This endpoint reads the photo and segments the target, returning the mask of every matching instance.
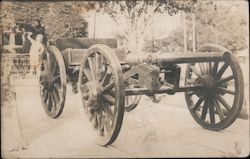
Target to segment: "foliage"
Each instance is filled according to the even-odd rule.
[[[106,13],[115,21],[118,27],[120,35],[124,39],[124,43],[125,47],[131,51],[137,53],[141,51],[144,45],[146,33],[149,31],[149,28],[152,23],[153,18],[154,14],[161,14],[168,13],[169,15],[173,15],[177,13],[182,10],[188,12],[192,10],[192,5],[197,1],[189,0],[144,0],[145,1],[137,0],[132,1],[103,1],[99,3],[100,7],[99,11]]]
[[[202,3],[198,3],[200,10],[196,14],[197,38],[197,44],[199,47],[202,43],[211,42],[216,43],[216,35],[217,37],[217,43],[226,47],[230,50],[235,51],[244,49],[247,45],[246,40],[247,42],[247,33],[248,35],[247,26],[247,15],[241,7],[240,3],[236,2],[230,2],[229,5],[222,5],[215,3],[217,2],[212,0],[210,4]]]
[[[236,51],[246,49],[247,45],[248,32],[247,15],[241,7],[242,7],[239,3],[235,3],[231,2],[226,5],[219,5],[214,2],[216,1],[198,1],[193,11],[195,14],[196,36],[196,47],[199,48],[202,44],[209,43],[216,43],[216,34],[217,36],[217,44],[221,45],[227,48],[232,51]],[[162,40],[166,43],[174,43],[178,42],[178,48],[183,48],[183,33],[182,28],[178,28],[171,34],[170,34],[168,38]],[[186,15],[186,26],[188,34],[188,50],[192,50],[192,13]]]
[[[144,49],[147,52],[160,52],[158,51],[165,52],[184,52],[184,49],[183,32],[181,28],[180,28],[171,32],[168,37],[161,39],[155,39],[154,43],[152,40],[146,40],[143,51]]]
[[[48,34],[50,39],[54,40],[60,37],[74,37],[78,36],[82,37],[87,35],[86,29],[87,25],[86,21],[80,16],[78,10],[74,9],[75,5],[74,2],[52,2],[54,3],[48,2],[43,2],[45,1],[39,2],[35,1],[31,2],[17,2],[1,2],[1,26],[4,29],[13,28],[17,23],[29,25],[34,26],[36,22],[40,22],[45,29],[47,35]]]

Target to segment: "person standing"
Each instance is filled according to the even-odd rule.
[[[40,63],[39,58],[44,50],[44,47],[42,43],[43,39],[43,35],[42,34],[38,34],[35,38],[35,40],[32,38],[31,37],[32,33],[30,32],[29,32],[27,37],[30,42],[31,42],[30,53],[30,63],[32,74],[35,75],[37,74],[37,70],[39,66]]]

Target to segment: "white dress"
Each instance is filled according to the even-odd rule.
[[[44,48],[42,43],[38,41],[32,40],[31,41],[30,56],[30,65],[33,66],[38,66],[39,64],[39,56],[43,51]]]

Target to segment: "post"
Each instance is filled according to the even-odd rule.
[[[192,17],[193,25],[191,26],[193,26],[192,30],[193,34],[193,42],[192,40],[193,44],[193,52],[197,51],[196,50],[196,35],[195,30],[196,26],[195,21],[195,15],[193,12]]]
[[[215,42],[217,46],[218,43],[217,30],[217,24],[218,23],[214,22],[214,26],[215,36]],[[217,6],[216,2],[213,3],[215,3],[214,8],[215,11],[214,12],[216,16],[218,13]]]
[[[215,40],[216,46],[218,44],[218,40],[217,29],[217,24],[214,24],[215,34]]]
[[[184,11],[183,14],[183,26],[184,40],[184,53],[187,53],[187,39],[186,26],[186,16]]]
[[[94,15],[94,37],[95,39],[96,26],[96,10],[95,8]]]

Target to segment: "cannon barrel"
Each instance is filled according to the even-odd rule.
[[[185,53],[165,53],[155,54],[145,53],[145,54],[140,56],[136,55],[128,55],[126,61],[126,63],[134,65],[135,64],[139,64],[144,62],[152,64],[158,64],[171,63],[175,64],[180,63],[185,63],[202,62],[221,61],[226,61],[230,59],[231,55],[231,53],[227,51],[223,52],[205,52]]]

